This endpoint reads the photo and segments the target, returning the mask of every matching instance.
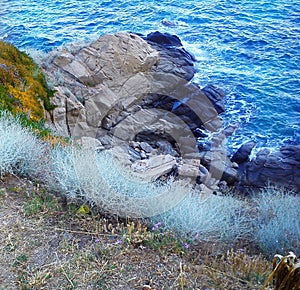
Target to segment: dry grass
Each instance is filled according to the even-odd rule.
[[[192,245],[175,237],[171,232],[153,232],[144,221],[121,221],[96,214],[77,214],[79,205],[67,204],[64,200],[49,194],[45,189],[26,180],[11,176],[6,176],[0,183],[0,223],[1,227],[0,238],[0,281],[1,289],[184,289],[260,289],[262,285],[271,271],[271,263],[258,255],[249,255],[243,250],[229,251],[222,253],[218,245],[218,253],[214,249],[215,245],[211,244]]]
[[[290,252],[287,256],[283,256],[276,254],[273,260],[273,271],[268,278],[263,287],[262,290],[266,289],[267,285],[273,280],[274,282],[275,290],[282,290],[286,289],[293,290],[300,290],[300,263],[294,253]]]

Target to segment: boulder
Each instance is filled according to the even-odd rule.
[[[253,148],[254,148],[256,144],[257,143],[253,141],[249,141],[241,145],[241,146],[233,155],[231,159],[231,161],[236,163],[239,164],[243,163],[244,162],[249,161],[249,157],[251,153]]]
[[[292,189],[299,193],[300,191],[300,145],[290,145],[282,147],[279,151],[272,152],[267,149],[262,150],[257,153],[256,157],[251,160],[244,163],[239,166],[239,173],[240,177],[239,186],[243,191],[248,191],[254,188],[259,188],[271,185],[283,186]]]
[[[176,160],[173,156],[169,155],[156,155],[158,156],[153,156],[148,159],[140,160],[135,161],[132,165],[131,167],[136,176],[137,176],[142,179],[148,181],[154,181],[161,177],[162,176],[169,173],[174,169],[175,169],[176,164]]]
[[[178,172],[179,176],[183,177],[187,177],[191,178],[195,180],[200,176],[200,169],[199,171],[200,165],[200,159],[184,159],[178,166]]]
[[[147,153],[151,153],[153,150],[153,148],[146,142],[141,142],[140,144],[140,148],[146,152]]]

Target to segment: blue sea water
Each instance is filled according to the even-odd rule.
[[[0,39],[10,42],[22,49],[35,49],[47,52],[62,45],[72,42],[93,40],[103,34],[121,31],[131,31],[145,34],[157,30],[178,35],[187,49],[195,55],[198,61],[196,65],[198,72],[193,80],[202,86],[211,83],[225,90],[226,94],[225,102],[227,110],[224,116],[225,123],[239,122],[240,126],[233,137],[229,139],[230,148],[235,148],[243,142],[251,139],[258,142],[258,147],[277,147],[292,142],[300,143],[300,30],[300,0],[258,0],[254,1],[240,0],[175,0],[143,0],[129,1],[121,0],[107,1],[85,0],[1,0],[0,21]]]

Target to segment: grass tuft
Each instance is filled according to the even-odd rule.
[[[274,252],[283,252],[294,251],[296,252],[300,250],[300,221],[299,217],[300,201],[300,197],[290,192],[285,192],[284,190],[272,187],[264,190],[258,195],[260,196],[254,198],[256,214],[255,212],[253,237],[265,254],[273,256]]]
[[[175,207],[168,211],[153,218],[153,222],[160,222],[168,229],[173,229],[180,235],[196,240],[211,242],[216,242],[220,241],[231,244],[240,239],[244,239],[250,236],[249,222],[244,211],[246,204],[236,198],[229,196],[215,196],[217,195],[204,196],[195,192],[191,192],[186,195],[185,199]]]
[[[36,176],[38,174],[42,167],[41,161],[45,150],[44,144],[29,130],[22,127],[21,122],[18,118],[14,118],[10,113],[4,111],[0,113],[0,175],[2,176],[8,173],[16,173],[22,175]]]

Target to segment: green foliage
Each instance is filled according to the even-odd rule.
[[[25,254],[19,254],[21,255],[17,256],[13,264],[13,267],[17,267],[23,264],[28,261],[28,256]]]
[[[153,239],[148,239],[145,243],[146,245],[155,250],[159,251],[163,253],[166,252],[179,254],[183,254],[188,251],[187,250],[189,246],[189,244],[182,241],[181,240],[174,232],[170,231],[158,231],[160,232],[155,232],[152,238]]]
[[[49,89],[42,71],[26,53],[20,51],[10,44],[0,41],[0,110],[7,110],[15,114],[18,113],[27,113],[32,120],[39,120],[44,118],[44,108],[49,111],[55,108],[51,104],[50,100],[54,93],[54,91]],[[43,107],[41,104],[42,101]]]
[[[14,108],[20,105],[20,101],[19,101],[12,96],[9,92],[8,88],[0,84],[0,111],[2,111],[6,110],[12,112],[14,111]]]
[[[53,212],[61,210],[61,206],[55,198],[51,195],[46,193],[42,193],[38,194],[34,193],[32,197],[25,203],[23,209],[26,216],[29,216],[42,214],[53,213]]]
[[[17,118],[20,122],[23,127],[29,129],[39,137],[48,137],[53,134],[52,133],[50,129],[45,127],[45,120],[42,120],[34,121],[29,118],[28,119],[28,115],[24,113],[20,113],[16,115]]]

